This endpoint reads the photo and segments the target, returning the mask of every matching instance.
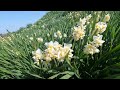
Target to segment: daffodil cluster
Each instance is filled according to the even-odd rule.
[[[101,34],[102,33],[106,30],[107,26],[107,23],[110,19],[110,15],[108,14],[106,15],[105,16],[103,20],[103,22],[100,22],[96,23],[95,28],[95,29],[97,32],[97,34]],[[100,19],[100,16],[99,17]]]
[[[61,39],[62,37],[62,35],[60,31],[58,31],[54,33],[54,37],[57,38],[57,37]]]
[[[95,29],[96,31],[97,29],[97,34],[99,34],[100,32],[100,34],[104,32],[106,30],[107,26],[106,22],[98,22],[97,24],[96,22]]]
[[[72,48],[71,50],[72,44],[68,44],[64,43],[64,46],[63,46],[56,41],[55,42],[51,41],[50,42],[46,42],[45,44],[46,48],[44,51],[44,52],[39,49],[35,51],[32,52],[34,61],[36,61],[34,62],[39,64],[39,61],[42,60],[48,61],[57,60],[61,62],[65,60],[66,59],[71,59],[73,55],[72,52],[73,52]]]
[[[85,44],[84,52],[85,54],[89,54],[94,55],[92,54],[99,53],[100,52],[98,48],[99,46],[103,46],[101,45],[106,41],[102,40],[103,35],[99,35],[99,33],[97,36],[93,36],[93,41],[86,45]]]
[[[91,14],[86,17],[82,19],[80,17],[80,21],[78,26],[76,27],[74,27],[74,29],[73,34],[72,34],[75,41],[78,41],[79,39],[83,39],[85,35],[85,33],[86,25],[89,24],[89,19],[91,18]],[[87,23],[86,24],[86,22],[87,22]]]
[[[37,39],[38,42],[43,42],[43,38],[40,37],[38,38]]]
[[[96,23],[95,28],[96,32],[97,32],[95,36],[93,36],[93,41],[86,45],[85,46],[84,50],[83,50],[85,54],[91,54],[92,55],[96,53],[99,53],[101,51],[97,48],[100,46],[102,46],[102,44],[106,41],[102,40],[103,35],[99,35],[102,33],[106,30],[107,26],[107,23],[106,22],[108,22],[110,18],[110,16],[107,16],[110,14],[107,14],[104,19],[103,21],[105,22],[101,22]]]
[[[64,61],[65,58],[72,58],[73,54],[72,55],[73,50],[71,49],[72,45],[73,44],[65,44],[65,42],[63,48],[62,45],[57,42],[58,41],[52,42],[52,41],[48,43],[45,43],[45,45],[47,48],[45,51],[45,59],[49,61],[54,60],[52,59],[56,59],[60,61]]]

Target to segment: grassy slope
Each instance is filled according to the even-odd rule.
[[[33,25],[28,27],[29,28],[24,28],[20,30],[15,33],[11,34],[10,35],[11,40],[7,39],[9,38],[4,39],[4,43],[2,38],[0,42],[0,69],[0,78],[47,78],[50,76],[64,71],[67,70],[66,67],[62,67],[65,69],[57,69],[51,66],[50,67],[44,66],[39,66],[39,67],[33,64],[32,56],[31,52],[37,49],[37,48],[41,48],[43,51],[45,48],[44,43],[52,40],[53,41],[59,41],[59,43],[63,44],[63,42],[72,43],[74,42],[72,40],[71,42],[71,37],[68,38],[56,39],[53,37],[53,33],[59,30],[63,33],[66,33],[68,36],[72,34],[71,28],[72,28],[76,25],[79,20],[80,17],[84,18],[83,17],[89,14],[93,14],[95,12],[90,11],[72,12],[70,15],[70,12],[66,12],[62,11],[59,12],[55,11],[51,11],[53,12],[48,12],[43,18],[39,20]],[[76,70],[80,73],[82,78],[103,78],[107,76],[108,77],[114,74],[112,77],[114,78],[118,77],[120,72],[119,67],[119,63],[120,59],[119,55],[120,51],[120,39],[119,41],[120,35],[119,36],[120,29],[119,25],[120,17],[120,12],[109,12],[111,16],[111,19],[108,25],[106,32],[104,33],[104,37],[103,39],[107,41],[103,46],[101,49],[101,53],[94,56],[96,61],[91,61],[91,57],[89,57],[89,65],[86,64],[88,60],[84,57],[82,57],[82,50],[78,49],[84,47],[84,45],[81,45],[79,41],[75,43],[74,54],[80,58],[81,58],[85,59],[84,63],[82,63],[78,60],[81,60],[79,59],[75,61],[79,64],[76,64],[77,68]],[[43,43],[38,43],[36,39],[36,38],[41,37],[45,40],[44,41]],[[101,18],[102,17],[104,17],[105,13],[109,13],[107,12],[102,12]],[[34,37],[33,41],[30,40],[30,37]],[[47,37],[47,33],[49,33],[51,37]],[[54,72],[47,72],[51,70]],[[114,69],[113,67],[112,65],[114,65]],[[73,76],[73,78],[75,77],[77,76]],[[91,19],[94,20],[95,18]],[[84,66],[81,65],[85,64],[84,65]]]

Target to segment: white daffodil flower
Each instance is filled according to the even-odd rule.
[[[110,15],[108,14],[106,15],[105,16],[103,21],[105,22],[108,22],[110,19]]]
[[[86,46],[85,44],[84,53],[87,54],[91,54],[92,55],[96,53],[99,53],[99,49],[95,47],[95,46],[91,44],[87,44]]]
[[[106,41],[102,40],[103,35],[96,35],[98,36],[93,36],[93,42],[96,47],[102,46],[102,44]]]

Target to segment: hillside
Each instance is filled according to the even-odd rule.
[[[90,11],[51,11],[44,16],[32,25],[33,24],[28,24],[25,28],[21,28],[16,32],[12,33],[8,33],[8,36],[3,38],[1,36],[0,41],[0,78],[3,79],[59,79],[86,79],[109,78],[120,78],[120,39],[119,41],[120,35],[120,11],[104,11],[100,12]]]

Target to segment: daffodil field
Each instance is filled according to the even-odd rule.
[[[8,32],[7,36],[0,37],[0,79],[120,79],[120,11],[50,11],[44,16],[39,20],[33,24],[28,24],[25,28],[21,28],[15,32]]]

